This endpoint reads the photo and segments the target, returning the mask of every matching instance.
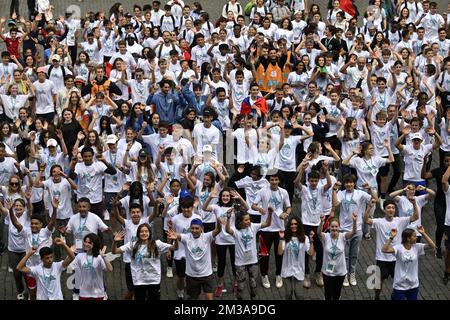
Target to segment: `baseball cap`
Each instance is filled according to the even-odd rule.
[[[192,227],[192,225],[196,225],[203,226],[203,223],[201,219],[196,218],[192,220],[190,224]]]
[[[108,135],[106,140],[106,144],[114,144],[116,143],[118,139],[116,135],[112,134],[111,134],[109,135]]]
[[[46,73],[46,72],[44,67],[40,67],[37,69],[37,73]]]
[[[77,76],[76,78],[75,76],[74,82],[76,83],[81,82],[79,83],[84,83],[85,81],[82,76]]]
[[[296,10],[298,11],[295,11],[294,15],[296,15],[303,12],[300,10]]]
[[[61,61],[61,57],[57,54],[54,54],[53,56],[52,54],[51,61],[57,60],[56,61],[60,62]]]
[[[202,115],[205,116],[214,116],[214,113],[212,109],[210,108],[205,108],[203,111]]]
[[[16,21],[12,19],[8,19],[7,21],[7,25],[13,24],[11,25],[17,26],[17,25]]]
[[[208,144],[209,145],[204,145],[202,151],[203,152],[213,152],[213,150],[212,146]]]
[[[186,189],[182,189],[179,194],[179,198],[182,199],[192,197],[191,193],[187,190]]]
[[[52,138],[48,140],[47,143],[47,147],[52,147],[50,146],[56,147],[58,144],[56,140]]]
[[[423,140],[422,135],[421,136],[420,132],[417,132],[412,135],[412,140],[416,139]]]
[[[146,150],[145,149],[141,149],[139,152],[139,156],[147,156],[148,154]]]

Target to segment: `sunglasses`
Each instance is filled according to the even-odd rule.
[[[17,182],[10,182],[10,185],[13,186],[17,186],[20,184]]]

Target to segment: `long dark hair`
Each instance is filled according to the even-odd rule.
[[[299,242],[304,243],[305,241],[305,234],[304,227],[300,219],[299,219],[295,217],[291,217],[288,221],[286,226],[285,233],[285,237],[286,243],[290,241],[292,238],[294,236],[298,238]],[[296,220],[294,221],[296,221],[298,225],[297,228],[297,232],[294,234],[291,230],[290,225],[292,221]]]
[[[343,140],[345,141],[349,141],[354,140],[359,138],[359,133],[357,129],[358,128],[351,128],[352,124],[352,122],[356,120],[356,118],[352,117],[347,117],[344,126],[344,133]],[[353,140],[350,136],[350,132],[353,132]]]
[[[157,248],[155,240],[152,239],[152,231],[150,226],[148,223],[144,223],[138,226],[136,233],[136,238],[138,239],[135,244],[132,251],[132,258],[135,259],[136,254],[139,248],[144,242],[139,237],[141,229],[145,227],[149,230],[149,234],[150,234],[149,238],[147,242],[147,250],[150,258],[154,258],[158,257],[158,248]]]
[[[85,239],[89,239],[91,240],[93,245],[92,249],[92,253],[93,257],[97,257],[99,255],[100,251],[100,239],[98,235],[93,233],[89,233],[83,238],[83,242],[87,240]]]
[[[142,183],[138,181],[135,181],[131,183],[129,190],[129,197],[130,197],[129,201],[129,205],[130,207],[133,202],[134,204],[134,200],[138,200],[141,211],[144,212],[144,208],[143,195],[144,194],[143,189]],[[136,190],[137,191],[140,193],[136,196],[134,195]]]
[[[99,124],[100,122],[100,135],[102,135],[105,131],[107,135],[113,134],[111,127],[111,121],[110,117],[106,116],[102,116],[100,119]],[[104,128],[103,129],[102,124],[105,120],[106,122],[106,128]]]

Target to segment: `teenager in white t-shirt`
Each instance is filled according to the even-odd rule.
[[[355,212],[352,216],[352,230],[347,232],[340,232],[340,225],[338,220],[334,218],[329,222],[330,233],[323,233],[323,227],[325,219],[324,215],[320,216],[321,220],[318,230],[318,235],[323,244],[323,248],[324,252],[323,259],[322,271],[324,283],[324,290],[325,300],[339,300],[345,276],[347,274],[347,270],[345,258],[345,242],[350,239],[356,234],[357,226],[357,220],[358,216]]]
[[[77,254],[71,266],[79,273],[80,283],[80,296],[79,300],[104,300],[106,293],[104,283],[104,272],[113,272],[113,268],[111,264],[105,257],[106,246],[101,249],[100,239],[98,235],[92,233],[86,235],[83,239],[83,246],[84,252]]]
[[[379,300],[383,285],[383,282],[390,277],[394,278],[395,263],[396,259],[394,256],[382,252],[382,248],[389,237],[392,229],[396,229],[401,234],[407,227],[407,226],[417,220],[418,216],[418,211],[414,198],[413,200],[414,214],[407,217],[395,217],[396,206],[394,201],[388,200],[383,203],[383,210],[385,214],[385,218],[376,218],[372,219],[370,216],[371,210],[376,206],[376,201],[372,199],[367,208],[364,216],[364,220],[367,224],[372,226],[376,231],[376,264],[380,269],[380,287],[375,289],[375,300]],[[398,238],[393,241],[393,246],[400,244],[400,240]]]
[[[197,213],[194,213],[194,200],[191,195],[179,201],[179,207],[182,213],[173,217],[171,225],[174,231],[179,234],[188,234],[190,231],[190,224],[193,219],[202,219]],[[177,288],[177,298],[181,300],[184,298],[185,279],[186,273],[186,265],[185,248],[183,243],[179,243],[179,248],[175,251],[174,256],[177,278],[176,284]]]
[[[249,206],[246,201],[242,198],[238,192],[230,188],[224,188],[219,194],[216,189],[211,192],[208,198],[203,205],[203,210],[212,212],[219,221],[224,224],[227,212],[232,210],[235,206],[240,207],[242,211],[247,212],[249,208]],[[220,232],[215,241],[218,260],[218,269],[217,273],[218,281],[216,292],[216,297],[221,299],[224,286],[224,274],[226,263],[226,257],[227,249],[230,253],[230,257],[233,276],[233,292],[236,296],[238,289],[238,285],[236,277],[235,260],[235,241],[233,237],[227,233],[224,226],[222,226],[221,234]],[[213,198],[218,198],[217,204],[210,204]]]
[[[323,252],[322,244],[317,235],[317,228],[320,223],[320,216],[324,214],[322,201],[325,193],[329,190],[332,185],[331,182],[331,177],[328,170],[328,161],[323,161],[322,164],[325,168],[327,181],[325,185],[319,186],[320,174],[318,171],[311,171],[306,178],[308,184],[303,186],[300,182],[303,177],[303,173],[308,166],[311,158],[308,154],[300,165],[297,177],[295,183],[299,191],[301,202],[301,214],[302,222],[304,226],[306,234],[314,233],[314,246],[316,254],[315,279],[318,286],[323,287],[323,282],[322,275],[320,271],[322,266]],[[310,276],[309,257],[305,256],[305,280],[304,285],[306,288],[310,287]]]
[[[232,212],[227,212],[226,232],[234,237],[235,241],[236,265],[236,270],[239,288],[237,299],[242,300],[244,296],[244,292],[249,288],[249,295],[251,299],[255,298],[257,294],[256,291],[257,285],[256,281],[257,273],[258,256],[257,251],[257,244],[256,240],[258,231],[271,225],[272,217],[274,210],[270,207],[267,212],[267,216],[264,222],[256,224],[251,222],[250,215],[245,212],[235,213],[235,225],[231,225]],[[248,276],[248,286],[247,283],[247,274]]]
[[[347,232],[351,230],[353,224],[352,219],[353,213],[357,213],[357,227],[355,235],[346,242],[346,251],[345,255],[348,272],[348,275],[345,276],[343,285],[348,287],[351,283],[355,287],[357,284],[355,271],[356,271],[359,249],[363,231],[363,216],[367,204],[373,199],[379,201],[375,190],[366,184],[365,186],[369,192],[361,190],[355,189],[356,183],[356,178],[353,174],[348,174],[344,177],[343,182],[346,189],[338,191],[342,183],[338,182],[333,186],[333,207],[339,207],[339,217],[340,227],[342,232]]]
[[[278,254],[279,235],[278,231],[284,231],[284,220],[286,220],[291,213],[291,204],[288,193],[285,189],[279,187],[280,183],[280,176],[277,174],[273,174],[269,179],[270,186],[259,191],[252,205],[252,209],[258,211],[263,215],[270,209],[276,214],[272,219],[271,225],[260,232],[261,257],[260,266],[260,270],[262,278],[262,283],[265,288],[270,288],[270,284],[268,276],[269,264],[269,253],[273,243],[274,245],[276,268],[276,287],[281,288],[283,284],[281,276],[282,256]]]
[[[117,249],[117,242],[123,240],[125,236],[125,231],[118,232],[114,238],[112,249],[113,254],[125,253],[131,255],[131,261],[130,265],[132,278],[134,287],[135,300],[143,301],[148,300],[160,300],[161,264],[160,255],[171,250],[175,250],[179,247],[177,241],[172,245],[164,243],[159,240],[153,240],[150,224],[144,223],[138,226],[136,233],[136,242],[131,241],[126,243]],[[169,238],[176,241],[176,238]]]
[[[190,221],[190,233],[184,234],[177,233],[172,230],[169,230],[168,237],[180,241],[185,246],[186,268],[186,292],[191,300],[198,300],[202,290],[204,291],[206,300],[213,300],[215,287],[215,279],[212,268],[211,257],[211,244],[220,233],[222,228],[222,223],[217,221],[215,230],[205,233],[203,231],[203,224],[201,220],[197,218]]]
[[[35,254],[29,258],[26,264],[27,267],[36,266],[40,264],[39,249],[46,247],[50,247],[52,244],[52,232],[54,231],[54,227],[56,223],[57,210],[59,203],[57,199],[53,199],[52,204],[53,208],[51,217],[46,228],[43,228],[43,218],[39,215],[32,215],[30,218],[30,223],[29,227],[22,225],[16,216],[13,211],[13,202],[7,200],[6,204],[9,210],[9,218],[12,225],[17,229],[19,236],[24,239],[26,253],[33,249],[35,250]],[[36,279],[26,274],[25,275],[25,281],[29,290],[30,300],[36,300]]]
[[[68,255],[64,261],[54,262],[52,249],[48,247],[40,248],[39,253],[42,263],[37,266],[27,267],[26,264],[27,260],[35,254],[36,250],[34,248],[26,254],[17,266],[17,270],[35,278],[37,282],[37,300],[63,300],[63,296],[61,288],[61,274],[74,259],[75,257],[74,252],[67,245],[64,241],[59,238],[55,238],[53,242],[58,246],[62,246]]]
[[[416,232],[412,229],[406,228],[401,235],[401,243],[392,247],[392,243],[398,233],[396,229],[391,230],[389,240],[383,245],[382,252],[394,255],[396,259],[393,288],[392,300],[417,300],[419,291],[419,256],[425,255],[425,249],[435,249],[435,245],[432,240],[427,234],[423,226],[419,226],[417,230],[425,240],[427,244],[416,243],[417,239]]]
[[[417,206],[419,215],[418,219],[406,227],[417,231],[417,227],[422,225],[421,217],[422,209],[428,202],[428,201],[433,199],[436,193],[432,190],[420,185],[416,187],[415,185],[410,183],[404,188],[397,191],[391,193],[389,196],[394,199],[397,204],[399,212],[399,217],[408,217],[413,215],[414,209],[413,202],[415,202]],[[417,242],[420,243],[421,241],[420,234],[416,232],[417,238],[418,236]],[[416,191],[421,195],[415,196]],[[401,195],[404,191],[407,195]],[[420,194],[424,191],[427,194]]]
[[[278,253],[283,255],[283,262],[281,275],[284,280],[285,286],[285,300],[292,300],[293,296],[298,300],[302,299],[302,283],[305,277],[305,257],[307,253],[310,257],[314,255],[314,248],[313,239],[315,234],[312,230],[306,237],[304,227],[300,219],[293,217],[287,221],[286,231],[279,231],[280,239]]]

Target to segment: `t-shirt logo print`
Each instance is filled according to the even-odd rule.
[[[251,241],[254,238],[248,233],[243,233],[242,236],[242,241],[245,249],[248,249],[248,246]]]

